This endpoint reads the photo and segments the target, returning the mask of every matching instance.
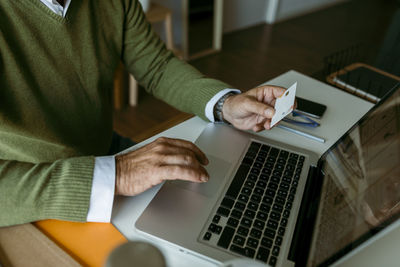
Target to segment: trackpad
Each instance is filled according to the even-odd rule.
[[[178,180],[171,181],[170,185],[171,184],[175,185],[181,188],[196,192],[206,196],[211,197],[215,195],[215,194],[226,179],[226,176],[231,166],[230,163],[220,158],[215,157],[210,155],[206,155],[209,160],[209,164],[205,167],[209,174],[210,178],[208,182],[204,183],[198,183],[186,181]]]

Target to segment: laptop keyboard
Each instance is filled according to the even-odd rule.
[[[203,241],[217,240],[217,246],[239,255],[269,263],[272,267],[276,264],[285,231],[295,195],[304,160],[303,156],[256,142],[252,142],[236,173],[207,230],[203,237]]]

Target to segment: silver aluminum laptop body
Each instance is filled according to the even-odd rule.
[[[210,174],[210,182],[203,184],[197,184],[180,181],[166,182],[135,224],[136,229],[146,235],[174,246],[183,252],[192,254],[215,263],[223,262],[241,256],[217,245],[219,234],[212,235],[207,242],[204,237],[223,198],[251,142],[256,141],[299,154],[305,158],[292,208],[283,237],[276,266],[339,266],[350,263],[353,255],[362,255],[366,251],[379,254],[381,258],[365,263],[371,266],[372,262],[388,262],[381,249],[373,250],[374,245],[393,236],[400,236],[400,82],[377,104],[320,157],[313,153],[237,130],[225,125],[208,125],[195,143],[208,155],[210,163],[207,169]],[[396,250],[388,256],[400,258]],[[391,240],[391,244],[397,244],[397,240]]]
[[[305,160],[298,188],[282,245],[278,262],[284,266],[293,266],[293,262],[286,260],[290,245],[303,192],[308,173],[309,167],[317,164],[318,157],[315,153],[271,140],[249,133],[237,130],[229,126],[218,124],[209,124],[201,134],[195,143],[207,156],[210,162],[206,168],[210,175],[210,179],[207,183],[199,184],[182,181],[166,182],[154,198],[136,223],[136,229],[149,237],[167,242],[183,251],[216,263],[223,262],[239,256],[220,248],[216,245],[218,236],[213,234],[209,243],[202,242],[202,238],[210,223],[213,215],[218,207],[248,147],[253,140],[305,156]]]

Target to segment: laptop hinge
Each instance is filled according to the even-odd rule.
[[[318,208],[318,206],[322,184],[322,177],[320,174],[320,169],[314,166],[311,166],[309,171],[305,188],[299,212],[291,245],[290,247],[288,259],[295,262],[296,266],[305,266],[306,264],[311,244],[313,230]]]

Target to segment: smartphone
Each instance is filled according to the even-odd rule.
[[[318,119],[322,117],[327,107],[325,105],[321,104],[305,99],[298,97],[296,97],[297,104],[297,108],[294,110],[297,112],[314,118],[318,118]]]

